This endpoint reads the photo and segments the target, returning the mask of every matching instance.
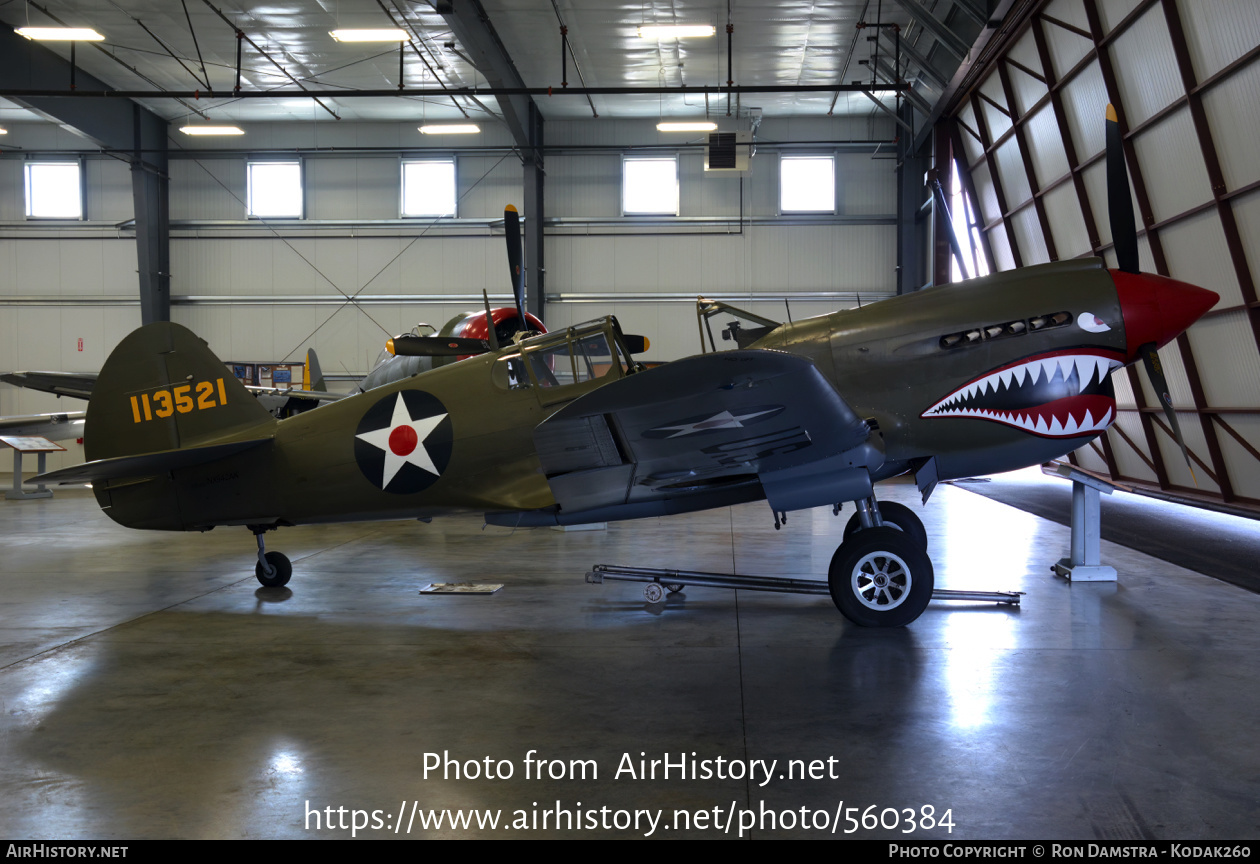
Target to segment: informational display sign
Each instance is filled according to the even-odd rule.
[[[0,442],[22,453],[37,453],[60,452],[65,451],[65,448],[45,438],[37,436],[0,436]]]
[[[238,361],[229,361],[224,364],[232,370],[232,374],[246,386],[273,388],[284,390],[293,389],[295,380],[299,385],[303,379],[304,363],[274,363],[259,361],[242,362]]]

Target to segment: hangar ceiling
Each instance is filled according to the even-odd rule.
[[[296,119],[390,120],[484,118],[499,111],[492,97],[471,94],[447,96],[443,92],[488,88],[486,73],[469,61],[473,54],[452,29],[450,18],[463,11],[496,35],[527,88],[552,88],[552,97],[537,97],[544,118],[665,118],[727,113],[726,95],[694,91],[735,83],[734,107],[756,105],[769,116],[823,116],[880,113],[871,94],[825,89],[833,85],[876,87],[885,107],[896,101],[886,89],[900,77],[909,98],[924,114],[934,106],[985,25],[996,2],[980,0],[826,0],[783,3],[748,0],[628,4],[563,0],[419,2],[411,0],[301,0],[255,5],[233,0],[30,0],[0,5],[0,20],[11,26],[83,26],[98,29],[105,41],[78,44],[75,65],[120,91],[196,94],[190,98],[140,98],[141,104],[170,121],[200,114],[229,121]],[[403,46],[338,42],[328,34],[333,28],[404,27],[411,40]],[[636,34],[640,24],[712,24],[717,34],[711,38],[646,40]],[[554,95],[567,80],[569,88],[667,88],[670,92],[633,92]],[[324,108],[303,96],[254,97],[261,91],[295,92],[300,89],[336,94],[321,98]],[[236,87],[238,29],[240,33],[240,88],[252,98],[216,98]],[[397,91],[401,58],[404,93],[377,98],[356,97],[352,91]],[[0,105],[0,121],[24,119],[17,105]],[[71,51],[66,43],[45,43],[67,60]],[[70,82],[44,81],[38,86],[65,91]],[[892,70],[898,40],[901,48],[900,75]],[[765,87],[789,88],[780,92],[746,92]]]

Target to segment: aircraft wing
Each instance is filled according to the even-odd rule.
[[[542,467],[561,512],[605,511],[610,519],[629,506],[637,516],[691,509],[684,499],[702,496],[706,506],[767,497],[775,510],[792,510],[861,497],[848,492],[870,490],[868,463],[879,464],[883,457],[866,421],[856,415],[829,380],[806,358],[770,350],[736,350],[687,358],[625,377],[578,399],[536,427],[534,439]]]
[[[272,387],[264,387],[252,385],[246,385],[246,389],[257,396],[268,395],[319,402],[328,402],[340,400],[349,394],[313,390],[291,389],[283,389]]]
[[[89,399],[97,378],[96,373],[79,373],[24,371],[0,374],[0,380],[19,387],[52,393],[59,396],[70,396],[76,398]]]
[[[246,389],[276,418],[281,419],[319,407],[322,403],[338,400],[349,394],[333,393],[321,391],[290,389],[286,390],[277,388],[246,385]]]
[[[32,437],[41,437],[56,441],[82,437],[86,412],[64,412],[56,413],[3,417],[0,417],[0,434],[11,436]]]

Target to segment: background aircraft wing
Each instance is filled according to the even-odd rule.
[[[86,412],[63,412],[55,413],[4,417],[0,417],[0,435],[30,437],[41,437],[55,441],[82,437]]]
[[[40,372],[24,371],[0,374],[0,380],[16,386],[63,396],[86,399],[90,397],[98,376],[94,373]],[[301,390],[296,389],[284,390],[272,387],[251,386],[246,387],[275,417],[286,417],[318,407],[321,403],[335,401],[348,394],[331,393],[321,389]],[[81,423],[77,435],[62,435],[63,438],[80,437],[82,433]],[[323,378],[317,367],[317,383],[322,386]]]
[[[857,481],[869,490],[868,464],[873,446],[869,425],[855,414],[828,379],[806,358],[770,350],[738,350],[687,358],[623,378],[578,399],[536,427],[534,443],[553,494],[564,512],[635,506],[641,516],[690,508],[684,499],[702,495],[708,502],[704,506],[766,497],[777,511],[854,499],[847,484]]]
[[[19,387],[52,393],[57,395],[86,399],[90,397],[97,378],[96,373],[77,373],[55,372],[24,371],[0,374],[0,380]]]

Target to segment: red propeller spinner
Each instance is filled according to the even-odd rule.
[[[1115,269],[1109,270],[1117,291],[1124,321],[1128,363],[1141,358],[1140,347],[1153,342],[1157,348],[1162,347],[1186,330],[1220,300],[1219,295],[1212,291],[1187,283],[1154,274],[1133,273]]]

